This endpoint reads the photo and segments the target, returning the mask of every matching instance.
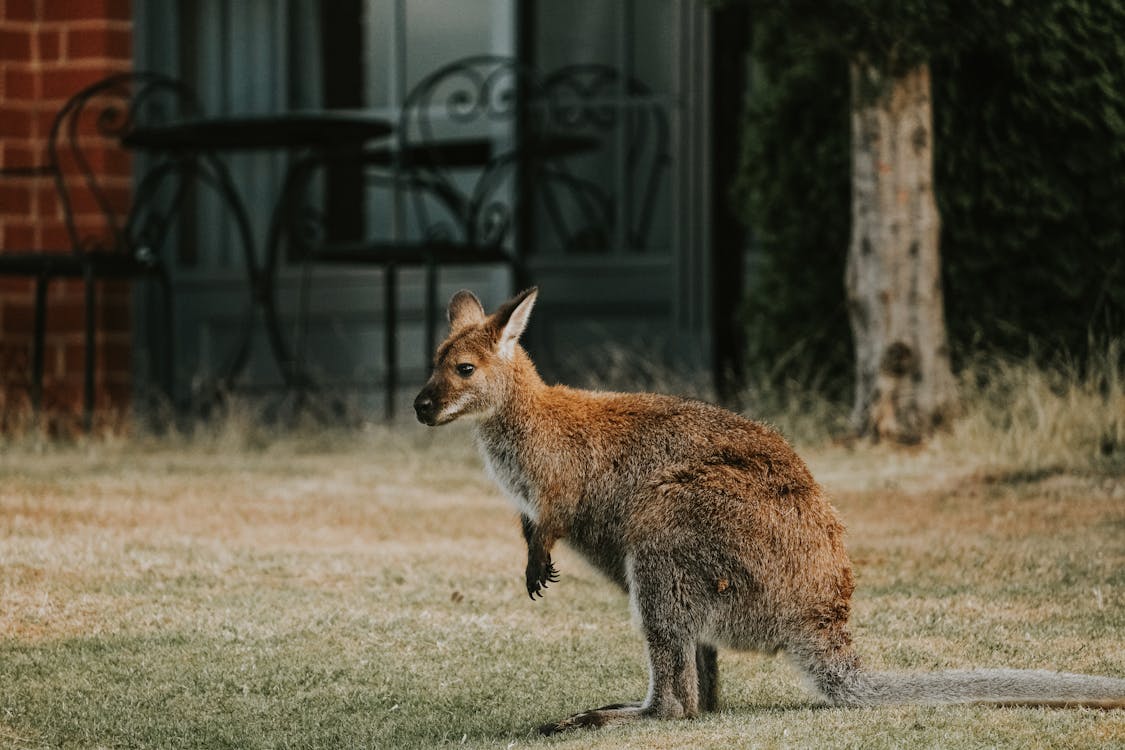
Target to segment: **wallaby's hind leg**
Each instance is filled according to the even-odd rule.
[[[573,715],[561,721],[540,727],[540,732],[548,735],[573,729],[601,727],[644,719],[666,719],[695,717],[699,714],[698,682],[694,644],[666,633],[648,635],[648,653],[650,664],[650,694],[644,703],[615,704]]]
[[[629,592],[640,618],[646,641],[650,673],[649,695],[642,704],[618,704],[580,713],[556,723],[543,726],[539,731],[548,734],[580,728],[593,728],[643,719],[693,718],[699,715],[701,682],[697,667],[698,656],[696,639],[690,625],[693,620],[690,604],[682,598],[686,587],[670,586],[669,581],[683,577],[683,572],[672,567],[667,554],[660,554],[645,564],[638,558]]]
[[[713,712],[718,710],[719,691],[718,676],[717,649],[713,646],[701,643],[696,646],[696,669],[698,676],[699,687],[698,691],[700,712]]]

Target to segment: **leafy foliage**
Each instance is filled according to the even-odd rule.
[[[1088,333],[1111,334],[1125,326],[1125,43],[1125,2],[1085,2],[1081,0],[1037,0],[1012,13],[1002,32],[960,55],[935,58],[936,189],[943,218],[943,247],[946,299],[951,337],[964,348],[977,339],[1003,351],[1023,354],[1031,338],[1074,351],[1084,350]]]
[[[765,18],[754,26],[755,67],[743,138],[743,148],[735,196],[751,228],[754,248],[744,311],[748,330],[748,370],[769,380],[790,379],[795,367],[807,374],[809,356],[816,351],[816,371],[831,383],[845,384],[852,351],[844,299],[843,275],[849,225],[848,74],[842,57],[836,51],[803,49],[790,45],[783,31]]]
[[[745,123],[741,173],[735,192],[756,239],[757,259],[746,312],[752,354],[771,361],[784,360],[801,341],[821,368],[843,375],[850,360],[842,277],[849,230],[847,64],[859,54],[890,66],[929,59],[933,75],[935,123],[935,183],[943,224],[942,248],[947,317],[955,356],[983,348],[1019,355],[1063,349],[1083,353],[1089,341],[1125,328],[1125,43],[1125,0],[1032,0],[984,3],[863,0],[815,3],[756,1],[753,52],[756,74]]]

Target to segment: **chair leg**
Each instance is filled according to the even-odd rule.
[[[397,274],[394,264],[388,264],[385,269],[385,307],[384,311],[385,325],[385,363],[386,367],[385,394],[385,415],[388,422],[393,421],[395,393],[397,386],[397,347],[395,337],[397,326],[397,292],[396,288]]]
[[[175,395],[174,391],[175,377],[174,371],[175,355],[175,346],[174,304],[171,279],[166,268],[160,265],[157,277],[161,292],[164,313],[163,370],[159,379],[160,385],[169,404],[174,404]],[[151,365],[155,372],[157,351],[153,348],[153,361]]]
[[[46,317],[46,296],[48,284],[48,278],[44,276],[36,277],[35,288],[35,309],[32,356],[32,375],[31,394],[33,410],[37,416],[40,412],[42,407],[44,367],[45,333]]]
[[[436,262],[429,262],[426,267],[426,291],[425,302],[426,306],[424,319],[425,323],[425,344],[423,368],[423,373],[428,373],[436,347],[435,330],[436,324],[438,267]]]
[[[96,337],[96,289],[95,278],[92,265],[87,263],[84,270],[85,292],[85,352],[84,375],[84,397],[83,420],[84,429],[88,434],[92,428],[95,393]]]

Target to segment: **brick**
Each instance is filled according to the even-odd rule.
[[[102,206],[91,190],[85,185],[72,185],[69,195],[71,210],[75,216],[95,216],[102,220]],[[129,209],[131,198],[131,191],[125,186],[108,185],[100,188],[102,196],[114,217],[122,222]]]
[[[37,245],[41,249],[63,251],[69,252],[72,244],[70,237],[62,221],[47,221],[40,224],[38,228],[39,234]]]
[[[86,349],[84,343],[77,343],[73,344],[66,344],[63,348],[63,356],[61,368],[55,371],[64,377],[72,376],[76,375],[80,376],[84,371]],[[97,355],[95,351],[95,359]]]
[[[124,305],[130,308],[132,301],[132,282],[127,279],[108,279],[102,282],[102,286],[100,291],[101,297],[105,300],[107,305]]]
[[[131,304],[103,304],[100,314],[100,328],[108,333],[131,333]],[[125,343],[128,343],[127,336]]]
[[[128,373],[130,369],[132,353],[130,344],[126,342],[106,341],[99,344],[98,355],[98,367],[105,373]]]
[[[42,163],[46,160],[42,148],[30,146],[30,141],[18,142],[7,141],[0,143],[0,166],[7,168],[24,168],[34,166]]]
[[[25,370],[29,370],[30,354],[29,341],[23,340],[16,342],[13,337],[5,337],[0,343],[0,377],[4,378],[0,383],[0,387],[13,385],[15,378],[11,377],[16,374],[23,375]],[[4,314],[0,310],[0,315]]]
[[[80,67],[69,66],[50,68],[45,68],[42,73],[42,96],[44,100],[66,100],[86,87],[104,78],[113,71],[112,66],[101,64],[91,64]]]
[[[131,361],[131,348],[128,343],[113,341],[104,341],[100,334],[95,342],[95,372],[100,374],[108,370],[128,371]],[[85,363],[85,344],[84,337],[80,343],[66,344],[64,350],[63,373],[80,377],[84,371]]]
[[[0,252],[6,249],[15,250],[30,250],[36,248],[35,229],[33,225],[28,223],[13,223],[6,220],[0,233]]]
[[[0,109],[0,139],[29,139],[32,134],[32,113],[27,110],[6,106]]]
[[[84,285],[81,280],[73,279],[62,279],[55,283],[52,288],[52,295],[54,300],[79,299],[83,298],[84,292]]]
[[[45,144],[52,130],[57,113],[63,102],[49,102],[39,99],[30,112],[32,122],[33,134]]]
[[[44,378],[43,404],[46,411],[50,413],[53,419],[57,420],[68,414],[73,418],[81,407],[83,396],[82,383],[81,378],[55,376],[49,379]],[[77,423],[69,428],[77,430]]]
[[[0,213],[7,215],[28,216],[31,211],[31,203],[32,191],[28,186],[12,181],[0,182]]]
[[[3,96],[6,104],[13,101],[34,101],[38,96],[38,75],[33,71],[20,68],[14,68],[4,70],[3,91]]]
[[[76,215],[75,218],[80,249],[84,251],[107,252],[116,249],[116,244],[112,232],[101,215],[88,214],[90,215]]]
[[[22,334],[31,335],[34,329],[34,314],[33,307],[29,304],[5,304],[2,313],[2,326],[0,330],[5,336]]]
[[[44,3],[42,19],[46,21],[70,21],[94,19],[127,20],[131,19],[131,0],[48,0]]]
[[[99,139],[92,142],[80,144],[80,148],[90,167],[98,177],[99,183],[108,187],[120,184],[127,185],[131,183],[132,171],[132,156],[129,152],[118,146],[116,140]],[[118,182],[115,178],[124,178]]]
[[[33,290],[31,280],[14,277],[0,277],[0,295],[6,304],[31,304]]]
[[[5,20],[23,22],[35,21],[39,19],[35,0],[5,0],[4,7],[4,14]]]
[[[66,34],[66,60],[99,59],[132,59],[132,35],[127,31],[112,29],[69,29]]]
[[[132,391],[130,373],[128,369],[122,372],[114,371],[109,379],[103,386],[104,390],[99,393],[98,404],[100,409],[127,409],[130,404]]]
[[[38,217],[54,219],[61,219],[62,215],[59,198],[53,185],[47,184],[43,184],[36,189],[35,200],[35,215]]]
[[[63,59],[62,42],[62,32],[57,30],[41,30],[38,37],[39,51],[39,60],[44,63],[56,62]]]
[[[53,284],[49,296],[46,324],[48,335],[79,332],[83,331],[85,316],[82,300],[70,298],[61,300]]]
[[[31,46],[32,32],[28,30],[16,30],[0,28],[0,61],[27,61],[31,59]]]

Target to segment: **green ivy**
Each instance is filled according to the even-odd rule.
[[[751,232],[753,250],[744,307],[749,368],[774,378],[805,377],[811,367],[840,389],[846,386],[851,360],[851,339],[845,307],[843,281],[850,218],[849,86],[846,60],[835,48],[797,45],[776,20],[766,17],[754,24],[752,46],[754,59],[738,179],[734,187],[736,204],[742,207]]]
[[[847,63],[858,53],[888,63],[929,59],[933,73],[935,124],[935,185],[943,223],[942,248],[947,320],[956,355],[985,348],[1016,354],[1060,349],[1081,354],[1091,335],[1119,335],[1125,327],[1125,0],[1039,0],[967,2],[852,0],[826,3],[754,2],[754,77],[745,123],[741,173],[734,192],[755,238],[755,263],[745,311],[752,357],[780,362],[796,351],[806,351],[818,367],[847,378],[852,353],[844,309],[843,270],[850,225]]]

